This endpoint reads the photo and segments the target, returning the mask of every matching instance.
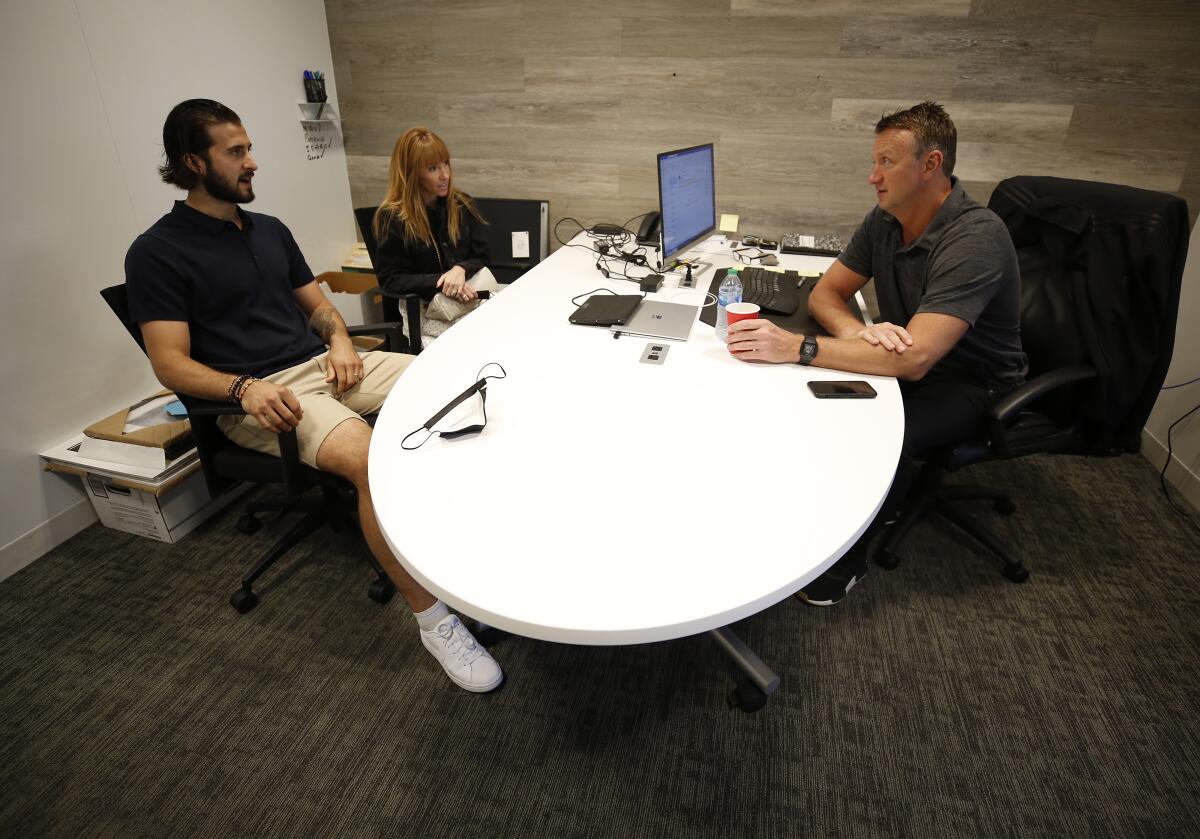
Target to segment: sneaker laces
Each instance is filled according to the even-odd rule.
[[[472,634],[465,628],[454,614],[438,625],[434,630],[448,651],[457,658],[462,665],[470,664],[481,655],[482,651]]]

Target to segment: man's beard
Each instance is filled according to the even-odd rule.
[[[227,181],[219,178],[213,170],[209,169],[204,176],[203,185],[210,196],[219,200],[240,204],[252,202],[255,198],[252,187],[248,195],[239,192],[238,187],[239,181],[235,180],[231,186]]]

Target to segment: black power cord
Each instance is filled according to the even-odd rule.
[[[1188,512],[1176,505],[1169,492],[1169,484],[1164,477],[1170,465],[1173,455],[1173,442],[1172,435],[1175,428],[1177,426],[1200,409],[1200,404],[1197,404],[1171,423],[1167,432],[1167,453],[1165,461],[1159,476],[1160,486],[1168,503],[1176,513],[1191,520],[1191,517]],[[1187,381],[1162,387],[1161,391],[1171,390],[1200,382],[1200,376]]]
[[[619,295],[619,292],[604,287],[600,287],[590,291],[582,293],[571,299],[571,303],[577,306],[581,305],[579,301],[584,298],[588,298],[592,295],[599,293],[606,293],[610,295]],[[644,299],[646,295],[644,293],[640,296]]]
[[[1161,387],[1161,390],[1170,390],[1190,385],[1200,381],[1200,377],[1196,377],[1188,381],[1168,386]]]
[[[553,233],[561,246],[581,248],[597,254],[596,268],[607,279],[621,279],[640,284],[643,279],[653,272],[649,264],[647,248],[639,245],[629,252],[622,248],[636,236],[627,228],[630,222],[645,215],[644,213],[634,217],[621,226],[599,223],[587,226],[574,217],[562,217],[556,222]],[[563,222],[571,222],[581,231],[586,233],[591,243],[587,244],[564,241],[559,234],[559,228]],[[646,276],[637,276],[628,271],[631,266],[647,269]]]

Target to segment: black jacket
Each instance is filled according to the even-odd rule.
[[[1157,398],[1171,360],[1183,268],[1186,260],[1189,230],[1186,202],[1174,196],[1124,186],[1047,177],[1019,176],[999,183],[988,204],[1008,225],[1021,263],[1023,322],[1036,307],[1037,321],[1054,325],[1041,337],[1022,327],[1022,341],[1030,358],[1030,378],[1053,367],[1087,363],[1098,371],[1098,378],[1084,388],[1074,409],[1085,417],[1084,434],[1087,447],[1092,451],[1137,450],[1142,429]]]
[[[429,221],[438,245],[437,249],[424,243],[414,243],[405,239],[403,221],[395,219],[392,226],[379,243],[377,272],[381,287],[388,292],[403,293],[416,292],[429,301],[438,290],[436,284],[441,275],[457,265],[463,266],[468,279],[489,263],[488,247],[482,232],[482,224],[468,211],[461,209],[459,236],[456,242],[449,242],[446,199],[440,198],[429,208]]]

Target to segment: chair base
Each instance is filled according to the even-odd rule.
[[[262,527],[257,515],[266,512],[286,513],[296,509],[303,510],[305,514],[277,540],[230,598],[230,604],[241,614],[247,613],[258,605],[259,599],[253,588],[256,580],[293,547],[309,535],[326,525],[339,532],[354,525],[336,488],[322,486],[322,498],[279,498],[250,502],[236,525],[241,533],[252,534]],[[396,589],[368,549],[367,555],[377,577],[368,588],[368,597],[381,605],[388,603],[395,594]]]
[[[1003,515],[1011,515],[1017,507],[1007,493],[976,486],[943,486],[945,469],[936,463],[927,463],[922,469],[918,479],[916,491],[912,493],[900,518],[891,526],[880,529],[870,540],[867,547],[868,559],[886,570],[894,570],[902,560],[897,550],[901,542],[916,523],[932,513],[939,515],[969,535],[1001,559],[1003,563],[1002,574],[1015,584],[1025,582],[1030,575],[1021,560],[1015,557],[991,532],[956,505],[965,501],[991,501],[995,511]]]

